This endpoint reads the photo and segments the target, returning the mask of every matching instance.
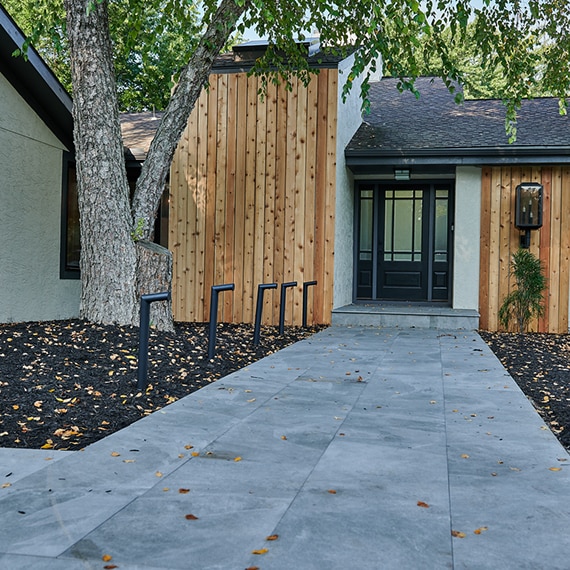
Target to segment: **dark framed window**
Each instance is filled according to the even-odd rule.
[[[76,167],[73,155],[66,152],[63,157],[62,194],[61,252],[60,257],[60,279],[80,279],[80,229],[77,184]],[[154,230],[154,241],[164,247],[168,247],[168,227],[169,203],[168,180],[162,196]],[[140,164],[131,165],[127,164],[127,177],[132,196],[140,171]]]
[[[62,190],[62,215],[61,232],[60,279],[80,279],[80,232],[76,169],[73,154],[65,152],[63,157]]]

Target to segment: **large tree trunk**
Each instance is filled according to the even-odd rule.
[[[139,294],[171,290],[172,271],[168,254],[158,252],[144,244],[136,245],[133,238],[150,240],[161,195],[164,189],[172,158],[191,111],[208,77],[213,61],[227,41],[237,21],[248,5],[248,1],[222,0],[216,12],[212,17],[195,53],[184,70],[147,155],[135,192],[131,209],[126,174],[107,16],[108,0],[64,0],[70,46],[72,79],[74,98],[74,136],[77,166],[81,237],[81,274],[82,280],[81,317],[101,323],[138,324]],[[155,323],[160,329],[172,330],[171,303],[165,303],[153,310]]]
[[[70,44],[73,93],[74,138],[78,180],[78,193],[81,233],[81,277],[82,281],[81,316],[93,322],[127,324],[136,323],[138,304],[136,296],[136,256],[135,245],[131,236],[132,222],[122,140],[120,130],[117,97],[107,17],[107,0],[100,3],[90,0],[65,0],[68,36]]]

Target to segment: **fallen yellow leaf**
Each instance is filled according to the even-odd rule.
[[[281,438],[283,440],[287,440],[287,437],[284,435],[282,435]]]
[[[267,536],[266,539],[268,541],[274,541],[278,539],[279,537],[279,535],[277,534],[272,534],[274,535]]]
[[[267,553],[268,551],[268,549],[264,548],[256,550],[254,550],[252,552],[252,554],[257,555],[262,555]]]
[[[479,528],[475,530],[474,529],[474,534],[480,535],[483,532],[488,530],[488,527],[486,526],[484,526]]]
[[[108,562],[112,560],[112,556],[107,554],[106,554],[102,556],[102,559],[104,562]]]
[[[11,483],[5,483],[1,485],[1,488],[7,488],[11,486]]]
[[[418,501],[417,504],[418,507],[427,508],[429,508],[429,504],[426,503],[422,501]]]
[[[561,471],[562,468],[560,467],[550,467],[549,470],[552,471]]]
[[[461,538],[465,538],[466,536],[466,534],[460,531],[452,530],[451,533],[453,537]]]
[[[186,520],[199,520],[197,519],[199,518],[192,514],[189,514],[185,515]]]
[[[199,456],[199,452],[193,452],[191,453],[192,457],[196,457]]]
[[[177,491],[181,494],[186,494],[190,492],[190,489],[182,488],[181,488]]]
[[[238,462],[242,460],[243,459],[239,456],[234,458],[234,462]]]
[[[337,494],[337,491],[333,489],[329,489],[327,492],[330,494]]]
[[[160,478],[161,477],[163,476],[163,473],[159,471],[158,470],[155,474],[155,476]]]
[[[468,454],[462,454],[461,457],[462,458],[466,459],[470,457]]]
[[[111,456],[114,457],[119,457],[120,455],[121,454],[115,451],[111,453]]]
[[[187,450],[189,450],[193,448],[195,446],[190,445],[186,445],[183,447]]]

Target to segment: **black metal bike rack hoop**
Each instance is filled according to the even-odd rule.
[[[297,282],[295,281],[293,282],[286,282],[281,285],[280,310],[279,327],[279,334],[283,335],[284,331],[285,311],[286,292],[288,288],[297,286]]]
[[[209,330],[208,359],[210,360],[214,357],[215,351],[217,322],[218,302],[219,293],[224,291],[235,290],[235,284],[214,285],[211,289],[210,315]]]
[[[253,343],[255,346],[259,345],[260,339],[260,331],[262,315],[263,303],[263,298],[265,290],[270,289],[277,289],[277,283],[271,283],[269,284],[259,284],[258,288],[256,310],[256,314],[254,328],[254,334]]]
[[[139,348],[137,385],[137,391],[146,390],[147,384],[148,362],[149,329],[150,327],[150,304],[157,301],[161,301],[170,300],[171,296],[170,292],[162,292],[158,293],[141,295],[140,315]]]
[[[308,281],[303,283],[303,296],[302,319],[302,327],[307,329],[307,311],[308,291],[308,287],[317,285],[317,281]]]

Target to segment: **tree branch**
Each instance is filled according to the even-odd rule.
[[[249,5],[249,0],[222,0],[210,22],[195,51],[181,75],[149,150],[138,180],[132,205],[133,227],[142,227],[142,239],[151,239],[155,217],[176,147],[185,128],[191,112],[203,88],[207,83],[210,71],[215,59],[226,43],[237,22]]]

